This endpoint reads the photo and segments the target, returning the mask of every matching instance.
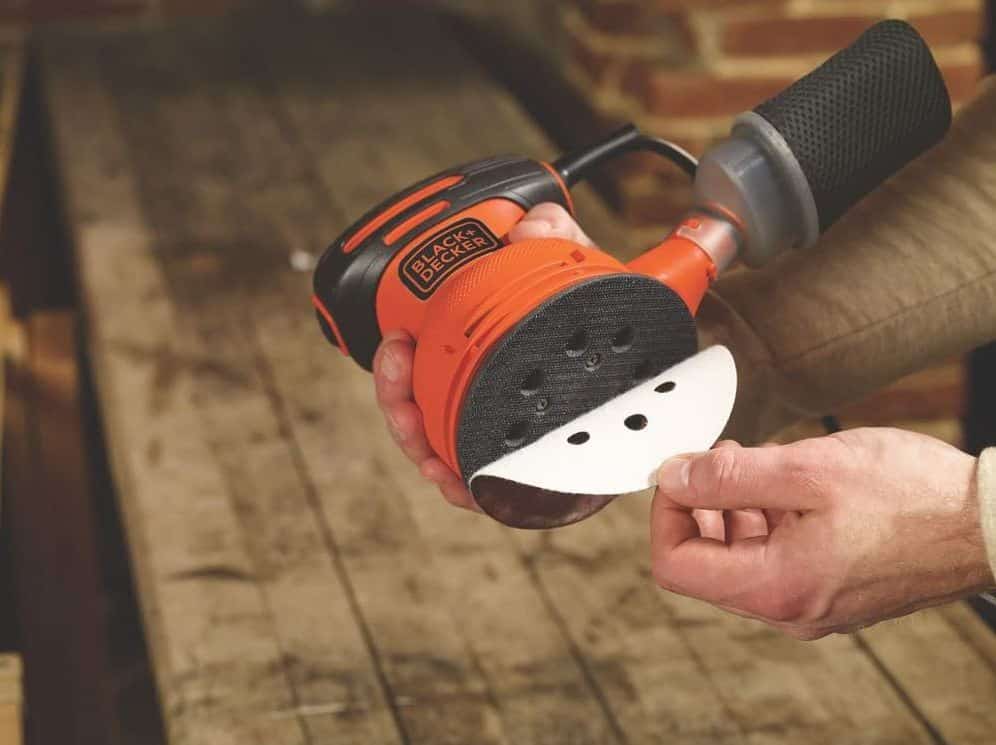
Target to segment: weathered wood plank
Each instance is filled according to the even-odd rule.
[[[46,48],[49,102],[59,156],[63,162],[68,213],[80,270],[82,295],[89,314],[89,340],[115,479],[118,486],[166,723],[174,742],[230,744],[250,742],[306,743],[307,736],[288,677],[286,662],[240,522],[228,494],[223,469],[211,454],[194,399],[196,379],[213,376],[211,358],[205,358],[182,326],[154,252],[155,239],[141,212],[127,152],[117,127],[117,114],[101,80],[93,47],[52,44]]]
[[[978,743],[991,741],[996,723],[992,703],[996,698],[996,651],[992,632],[964,603],[925,611],[863,631],[860,635],[896,679],[946,743]]]
[[[176,179],[160,178],[145,187],[150,218],[159,232],[174,293],[193,314],[193,326],[224,361],[259,379],[261,390],[252,395],[258,406],[239,421],[231,418],[231,392],[203,390],[206,408],[217,407],[217,417],[206,422],[219,447],[233,456],[232,473],[247,469],[238,453],[230,452],[243,432],[256,433],[269,418],[282,425],[285,403],[267,398],[270,372],[252,334],[256,314],[286,313],[290,307],[283,296],[280,309],[267,305],[259,278],[233,267],[247,254],[265,262],[268,246],[277,249],[287,272],[283,241],[274,232],[288,216],[287,207],[321,212],[321,202],[294,187],[294,181],[279,177],[283,154],[266,148],[281,135],[250,85],[241,85],[245,72],[223,39],[184,35],[180,44],[150,41],[153,54],[161,54],[180,87],[136,119],[125,135],[138,153],[159,145],[161,154],[178,167]],[[393,693],[392,703],[410,736],[440,742],[488,741],[497,719],[443,606],[431,596],[432,568],[417,540],[403,540],[409,532],[402,512],[390,532],[399,538],[383,549],[363,532],[363,520],[325,519],[325,549],[296,541],[297,560],[315,561],[327,548],[351,575],[347,583],[355,608],[354,628],[369,629],[378,669]],[[294,488],[281,480],[302,478],[295,464],[272,459],[243,476],[245,494],[240,507],[256,514],[256,530],[265,530],[265,522],[300,522],[299,509],[287,500],[295,489],[312,501],[315,492],[309,483]],[[375,463],[361,463],[359,469],[342,462],[337,495],[349,494],[366,502],[357,506],[370,510],[368,493],[382,488],[383,480]],[[224,229],[228,250],[215,256],[233,269],[220,276],[190,270],[190,252],[215,247],[201,242]],[[144,83],[152,71],[140,65],[134,78],[124,74],[109,54],[107,68],[125,109],[132,112],[130,95],[144,94]],[[208,98],[183,83],[197,79],[205,68],[232,84]],[[272,609],[278,625],[293,624],[302,601],[289,586],[286,598]],[[423,600],[399,605],[397,597],[406,597],[406,574],[396,568],[409,565],[415,579],[427,586]],[[225,183],[222,188],[205,178],[192,185],[182,174],[220,167]],[[250,120],[262,141],[243,144],[241,135],[233,137],[233,127]],[[313,613],[334,615],[336,598],[313,598]],[[330,651],[314,649],[300,662],[303,666],[323,664]],[[315,738],[341,737],[333,720]],[[261,491],[276,489],[284,503],[266,500]],[[301,696],[306,696],[311,676],[294,683]],[[187,132],[199,132],[198,147],[187,148]],[[295,458],[299,457],[282,439],[275,447]],[[344,430],[349,445],[355,443],[356,430]],[[329,625],[329,634],[342,634],[339,624]],[[225,282],[226,288],[206,286],[213,280]],[[316,513],[324,508],[316,501],[310,505]],[[273,203],[286,209],[276,215]]]
[[[24,398],[26,429],[11,436],[25,439],[27,460],[12,461],[11,486],[8,495],[14,578],[28,694],[34,704],[28,711],[28,732],[33,742],[85,743],[99,740],[106,732],[110,702],[106,664],[106,629],[100,600],[97,534],[82,421],[77,321],[73,311],[37,311],[26,322],[27,356],[14,372],[14,386]]]

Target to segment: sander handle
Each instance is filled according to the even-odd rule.
[[[703,154],[696,177],[694,202],[698,207],[734,216],[743,236],[742,260],[751,267],[761,266],[783,251],[809,247],[850,207],[945,136],[952,118],[948,90],[928,46],[913,27],[899,19],[876,23],[850,45],[780,93],[735,120],[731,135]]]

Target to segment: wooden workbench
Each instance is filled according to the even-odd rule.
[[[67,219],[77,257],[88,341],[170,742],[220,745],[316,743],[474,745],[869,743],[978,745],[996,740],[996,642],[969,611],[957,604],[854,635],[801,644],[760,626],[655,588],[648,571],[647,500],[623,499],[592,520],[550,534],[518,532],[448,506],[400,455],[382,427],[368,376],[324,343],[308,306],[310,274],[293,269],[380,198],[441,167],[502,150],[549,157],[554,150],[520,108],[429,15],[226,22],[112,36],[52,34],[43,43],[42,68]],[[597,237],[613,236],[612,218],[589,196],[580,208]]]

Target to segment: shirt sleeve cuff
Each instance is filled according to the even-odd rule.
[[[996,574],[996,448],[990,448],[982,453],[978,463],[978,490],[980,513],[983,532],[989,562],[995,576]]]

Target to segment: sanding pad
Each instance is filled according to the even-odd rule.
[[[465,395],[457,430],[457,459],[465,480],[506,455],[535,442],[542,437],[692,356],[698,350],[694,319],[681,298],[668,286],[643,275],[627,273],[601,276],[576,285],[538,306],[509,332],[482,363]]]
[[[654,485],[654,474],[664,460],[682,453],[702,451],[712,446],[726,425],[732,410],[737,388],[736,366],[728,349],[716,345],[659,374],[581,416],[545,434],[540,439],[478,469],[470,479],[470,488],[479,505],[496,519],[513,527],[546,528],[569,524],[589,516],[620,494],[640,491]]]

